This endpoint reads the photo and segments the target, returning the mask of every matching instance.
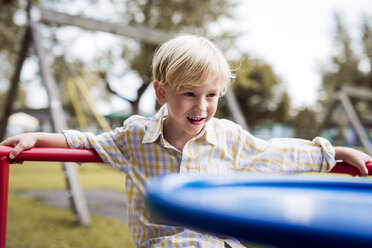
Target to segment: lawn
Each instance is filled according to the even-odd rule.
[[[64,209],[48,206],[34,199],[23,198],[16,195],[16,190],[37,190],[66,189],[62,166],[58,163],[49,163],[29,162],[22,165],[11,165],[10,174],[10,190],[8,212],[7,248],[48,248],[87,247],[91,248],[118,247],[128,248],[135,247],[133,242],[127,225],[115,219],[95,216],[91,216],[91,224],[88,228],[75,225],[73,214],[69,208]],[[102,164],[86,164],[78,168],[79,176],[83,189],[110,189],[120,191],[124,193],[124,182],[125,174]]]
[[[52,189],[66,189],[66,184],[64,176],[62,164],[54,162],[26,162],[23,164],[14,164],[10,165],[10,183],[9,187],[11,191],[19,190]],[[111,189],[121,191],[124,193],[125,188],[125,174],[116,169],[103,164],[95,164],[87,163],[80,166],[76,166],[82,187],[86,189]]]

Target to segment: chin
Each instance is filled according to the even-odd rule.
[[[199,130],[191,130],[187,132],[189,134],[195,136],[199,134],[203,129],[204,126],[200,128],[197,129]]]

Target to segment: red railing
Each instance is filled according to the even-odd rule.
[[[347,174],[354,176],[361,176],[361,174],[359,170],[355,167],[343,162],[339,162],[328,172],[332,173],[336,173]],[[371,176],[372,176],[372,162],[365,163],[368,170],[368,175]]]
[[[0,248],[5,248],[6,243],[6,229],[8,197],[9,175],[9,163],[20,163],[26,161],[48,161],[71,162],[83,163],[86,162],[93,162],[102,163],[103,161],[94,150],[80,149],[47,148],[32,148],[19,154],[15,160],[9,160],[8,155],[12,148],[7,146],[0,146],[0,218]],[[356,168],[344,163],[339,163],[329,172],[336,173],[343,173],[353,175],[353,176],[360,175],[360,173]],[[367,163],[366,165],[369,171],[369,175],[372,175],[372,163]]]
[[[0,146],[0,211],[0,248],[6,248],[6,234],[7,214],[8,198],[9,176],[9,163],[20,163],[26,161],[48,161],[71,162],[75,162],[79,163],[90,162],[102,163],[102,160],[94,150],[80,149],[73,149],[51,148],[32,148],[19,154],[15,160],[9,160],[8,155],[12,148],[13,147]]]

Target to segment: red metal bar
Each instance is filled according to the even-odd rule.
[[[52,148],[32,148],[19,154],[16,159],[12,160],[8,158],[9,153],[13,147],[5,146],[0,146],[0,215],[0,248],[6,248],[6,237],[7,215],[8,198],[9,176],[9,163],[20,163],[26,161],[50,161],[73,162],[83,163],[84,162],[93,162],[102,163],[103,161],[99,156],[94,150],[82,149],[74,149]]]
[[[103,161],[99,156],[94,150],[84,149],[79,149],[57,148],[48,148],[34,147],[21,153],[13,160],[11,160],[11,163],[19,163],[25,161],[50,161],[71,162],[75,162],[79,163],[88,162],[93,162],[102,163]],[[0,146],[0,156],[7,156],[13,147],[7,146]]]
[[[350,175],[355,176],[361,176],[361,174],[359,170],[356,167],[352,166],[351,166],[347,163],[343,162],[339,162],[328,172],[333,173],[350,174]],[[368,170],[368,175],[371,176],[372,176],[372,162],[365,163]]]
[[[8,193],[9,181],[9,162],[6,156],[0,156],[0,181],[1,185],[0,192],[0,248],[5,248],[6,246],[6,236],[7,216]]]

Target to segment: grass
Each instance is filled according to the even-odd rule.
[[[130,234],[128,226],[115,219],[99,217],[94,216],[91,218],[92,224],[88,227],[79,227],[74,224],[74,218],[70,210],[51,207],[27,198],[22,198],[10,195],[9,199],[8,218],[7,241],[7,248],[69,248],[67,247],[92,248],[135,247]]]
[[[49,163],[29,162],[22,165],[11,165],[10,175],[7,236],[7,248],[58,248],[77,247],[81,248],[86,247],[92,248],[119,247],[135,247],[128,226],[116,219],[96,216],[91,216],[91,225],[88,227],[77,226],[74,221],[74,216],[70,209],[64,209],[48,206],[34,199],[24,198],[16,196],[16,190],[37,190],[66,189],[63,170],[61,164],[57,163]],[[87,164],[78,168],[79,176],[81,184],[84,189],[109,189],[122,191],[124,194],[124,184],[125,174],[102,164]]]
[[[27,190],[50,189],[48,190],[66,189],[66,185],[62,163],[42,162],[26,162],[23,164],[12,164],[10,167],[10,184],[9,186],[10,190]],[[97,188],[102,189],[110,189],[124,192],[125,180],[125,174],[113,168],[103,164],[84,164],[81,166],[76,166],[80,180],[81,186],[86,189],[93,189]]]

